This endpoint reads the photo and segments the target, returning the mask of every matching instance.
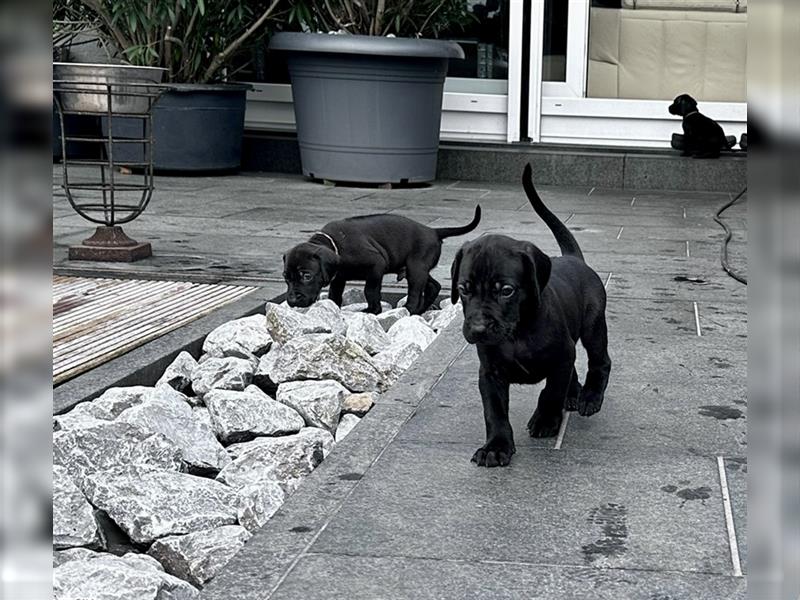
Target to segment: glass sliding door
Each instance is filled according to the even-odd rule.
[[[506,142],[519,140],[519,93],[521,88],[522,28],[523,0],[468,0],[469,9],[475,19],[465,27],[446,32],[439,38],[455,41],[464,49],[465,59],[450,61],[445,87],[441,136],[443,140],[482,141]]]
[[[688,93],[697,99],[703,112],[721,123],[727,134],[737,136],[746,130],[746,48],[747,0],[532,0],[534,15],[540,12],[541,26],[532,19],[531,39],[541,38],[537,56],[532,53],[531,62],[539,61],[541,79],[534,81],[535,69],[531,69],[531,101],[529,105],[529,134],[533,141],[545,143],[655,147],[668,147],[672,132],[680,131],[680,119],[668,114],[667,107],[677,94]]]

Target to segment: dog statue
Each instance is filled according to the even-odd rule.
[[[669,113],[683,118],[682,125],[684,133],[678,147],[682,150],[682,156],[692,156],[696,158],[718,158],[721,151],[730,149],[731,145],[722,128],[717,122],[699,112],[696,100],[686,93],[676,97],[668,109]]]

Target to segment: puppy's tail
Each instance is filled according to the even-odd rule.
[[[450,237],[463,235],[472,231],[478,226],[481,218],[481,208],[478,204],[475,209],[473,220],[467,225],[460,227],[438,228],[433,228],[440,240]]]
[[[524,170],[523,177],[523,187],[531,205],[539,216],[547,225],[554,235],[563,255],[570,255],[575,256],[583,260],[583,254],[577,242],[572,234],[566,226],[546,207],[535,189],[532,179],[532,170],[530,164],[527,164]]]

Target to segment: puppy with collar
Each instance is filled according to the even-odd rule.
[[[587,417],[600,410],[612,365],[607,350],[607,330],[605,318],[606,294],[601,279],[585,262],[576,240],[563,223],[543,204],[532,183],[531,168],[528,164],[523,174],[523,185],[530,203],[555,236],[562,253],[561,257],[550,258],[533,244],[501,235],[488,235],[467,243],[458,251],[452,266],[452,301],[462,300],[464,316],[463,333],[468,342],[476,345],[480,362],[479,383],[486,429],[486,443],[473,454],[472,461],[481,466],[491,467],[508,465],[515,450],[512,428],[509,419],[509,384],[533,384],[546,380],[546,384],[538,399],[538,404],[527,426],[530,436],[538,438],[557,436],[562,420],[562,410],[576,410]],[[588,353],[588,374],[582,387],[575,368],[575,346],[579,338]]]
[[[728,143],[722,127],[715,121],[699,112],[696,100],[686,93],[676,97],[668,109],[669,113],[683,118],[682,127],[684,132],[682,156],[692,156],[698,158],[718,158],[721,150],[728,148]]]
[[[449,237],[463,235],[474,230],[480,222],[481,210],[478,204],[471,223],[462,227],[431,228],[399,215],[382,214],[354,217],[329,223],[307,241],[292,248],[284,257],[284,278],[287,284],[287,301],[291,307],[308,307],[316,301],[322,288],[330,283],[329,298],[341,307],[343,291],[348,280],[364,280],[368,311],[377,314],[381,312],[381,289],[383,276],[390,273],[398,275],[398,281],[404,277],[408,280],[408,298],[406,307],[412,315],[421,314],[431,306],[442,287],[429,273],[437,264],[441,254],[442,240]]]

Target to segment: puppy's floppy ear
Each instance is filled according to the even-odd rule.
[[[526,271],[526,283],[529,287],[529,292],[538,300],[539,296],[549,280],[551,269],[551,259],[532,243],[524,243],[522,249],[522,258]]]
[[[319,260],[323,286],[328,285],[335,276],[338,270],[340,260],[339,256],[329,251],[315,253],[315,257]]]
[[[459,299],[458,281],[461,262],[463,257],[464,251],[462,246],[458,251],[451,266],[451,301],[454,305]]]

